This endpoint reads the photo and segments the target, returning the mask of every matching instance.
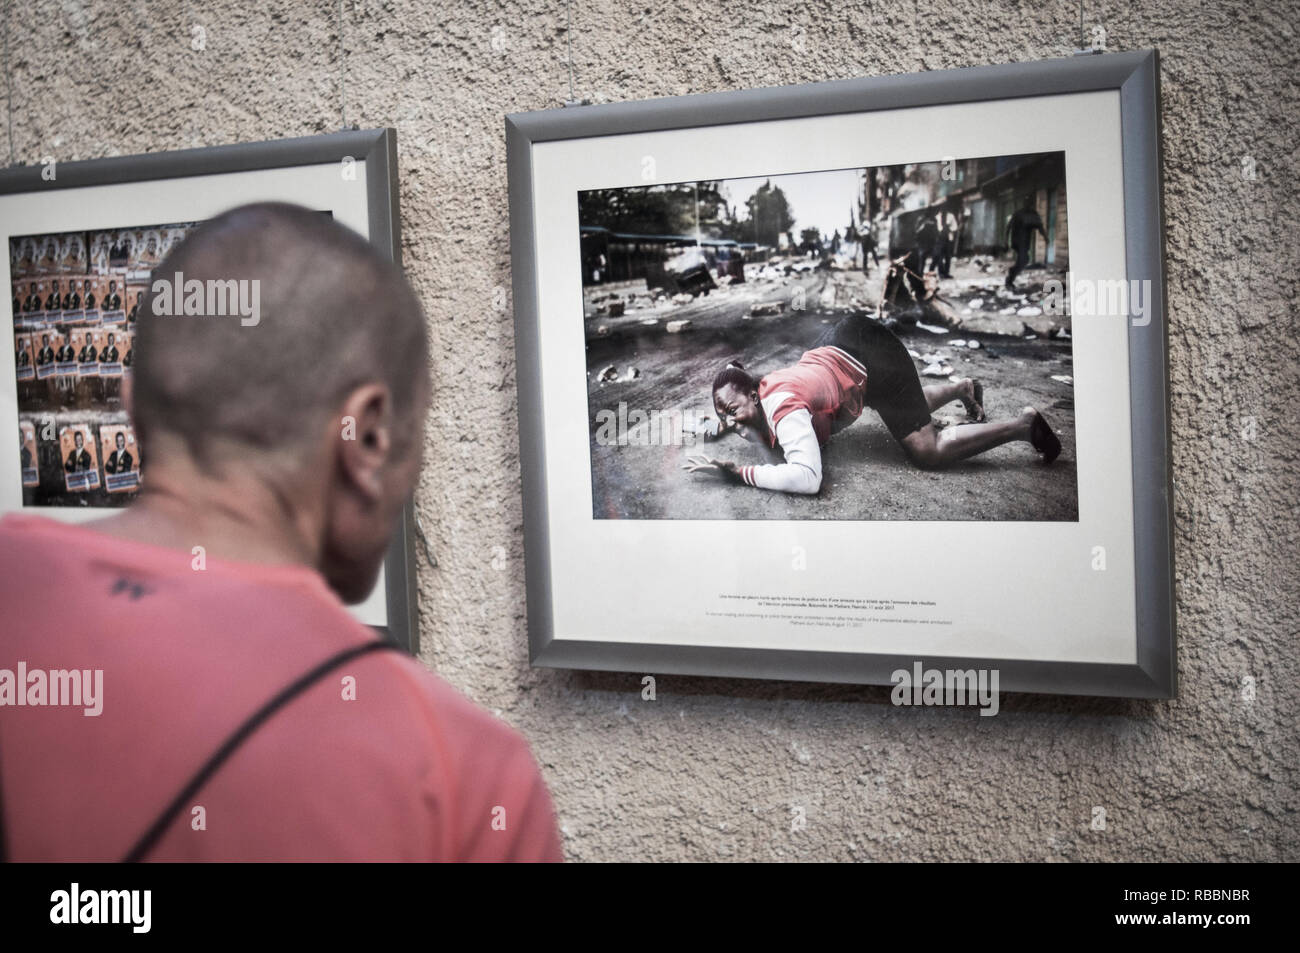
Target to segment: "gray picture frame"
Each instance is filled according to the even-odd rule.
[[[1001,691],[1156,698],[1174,698],[1177,688],[1170,466],[1158,52],[1147,50],[1003,65],[512,114],[506,117],[511,240],[526,568],[527,620],[532,665],[542,667],[888,685],[892,671],[912,669],[916,656],[751,649],[563,639],[553,630],[546,460],[543,423],[542,378],[532,162],[532,147],[538,143],[662,130],[1105,90],[1118,91],[1121,112],[1127,277],[1151,282],[1150,323],[1129,323],[1129,380],[1132,434],[1137,653],[1134,665],[924,656],[925,667],[941,669],[997,668]]]
[[[383,257],[401,267],[401,254],[396,131],[391,128],[345,131],[324,135],[80,161],[58,162],[56,179],[44,180],[41,165],[11,167],[0,171],[0,195],[169,179],[340,162],[349,157],[365,164],[369,239]],[[416,585],[414,562],[415,517],[413,503],[408,502],[385,558],[387,627],[376,627],[384,636],[412,653],[418,652]]]

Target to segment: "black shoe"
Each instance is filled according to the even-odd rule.
[[[1036,411],[1034,420],[1031,426],[1030,441],[1035,450],[1041,453],[1045,464],[1050,464],[1059,456],[1062,446],[1051,426],[1040,412]]]

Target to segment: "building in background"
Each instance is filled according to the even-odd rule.
[[[953,256],[1002,255],[1007,249],[1006,227],[1013,214],[1031,197],[1049,235],[1046,243],[1036,234],[1029,258],[1060,270],[1068,269],[1067,208],[1063,153],[1045,153],[868,168],[861,206],[864,220],[876,223],[882,239],[887,236],[890,257],[896,257],[916,247],[925,220],[949,209],[957,215],[960,225]]]

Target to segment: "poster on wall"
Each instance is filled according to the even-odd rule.
[[[137,316],[135,309],[128,314],[122,303],[128,272],[147,272],[158,262],[145,258],[146,244],[125,246],[119,239],[128,229],[108,229],[9,237],[11,263],[22,262],[24,247],[59,247],[65,249],[57,272],[44,273],[39,262],[24,269],[29,293],[22,302],[15,294],[15,323],[25,328],[22,339],[32,344],[27,354],[19,353],[16,396],[19,430],[36,435],[33,457],[38,479],[23,482],[23,507],[109,507],[127,504],[140,484],[142,460],[134,445],[132,475],[122,480],[107,469],[113,448],[111,435],[130,434],[121,385],[133,355],[130,348]],[[52,444],[72,439],[75,432],[102,451],[97,456],[104,474],[69,470],[64,446],[56,452]],[[186,222],[143,231],[164,231],[180,239],[198,223]],[[90,267],[88,273],[69,276],[69,269]],[[109,248],[121,249],[110,268]],[[65,475],[75,472],[79,475],[71,483]],[[88,260],[85,249],[98,250]],[[15,290],[21,290],[23,281],[14,281]],[[81,451],[88,459],[93,448]]]
[[[1002,690],[1169,697],[1175,688],[1155,52],[1142,52],[507,116],[530,645],[534,665],[891,684],[900,670],[996,670]]]
[[[11,306],[6,315],[14,344],[12,363],[0,361],[0,433],[7,449],[0,450],[0,512],[15,510],[67,521],[93,520],[129,503],[149,487],[149,439],[132,428],[123,397],[133,371],[141,300],[170,251],[195,227],[233,206],[276,199],[318,209],[370,239],[391,261],[399,258],[395,132],[381,129],[288,140],[57,164],[54,175],[42,175],[43,167],[19,167],[0,171],[0,238],[6,251]],[[384,630],[396,643],[415,649],[411,509],[409,505],[373,593],[351,610],[361,621]]]

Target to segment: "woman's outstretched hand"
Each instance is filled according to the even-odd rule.
[[[687,456],[687,462],[681,466],[690,473],[702,472],[713,473],[732,481],[740,481],[739,466],[729,461],[715,459],[701,454]]]

